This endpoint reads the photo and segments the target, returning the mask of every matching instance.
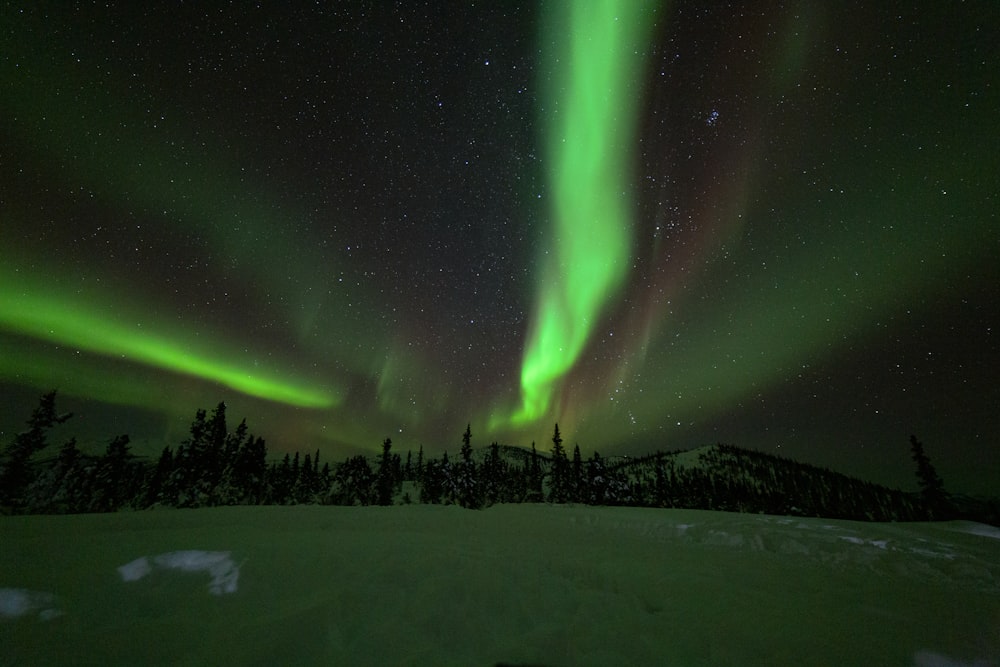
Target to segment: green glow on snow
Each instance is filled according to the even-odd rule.
[[[620,288],[629,262],[632,243],[629,186],[630,154],[643,53],[652,17],[651,4],[630,0],[596,0],[585,2],[560,3],[546,16],[544,35],[555,44],[547,56],[551,64],[553,85],[544,114],[550,185],[551,247],[541,258],[537,303],[523,359],[521,375],[521,407],[511,420],[518,425],[540,418],[549,410],[560,379],[573,367],[604,309]]]

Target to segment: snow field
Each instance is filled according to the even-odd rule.
[[[391,507],[254,507],[70,516],[3,517],[0,526],[0,664],[344,665],[493,665],[498,662],[555,665],[966,665],[997,665],[1000,654],[1000,540],[994,528],[969,523],[879,524],[686,510],[535,505],[496,506],[481,512],[438,506],[415,505]]]

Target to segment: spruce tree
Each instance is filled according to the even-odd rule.
[[[455,472],[454,467],[449,459],[448,452],[445,451],[440,462],[439,469],[442,490],[441,495],[441,502],[444,504],[452,504],[457,502],[457,487],[455,481]]]
[[[553,438],[552,460],[549,495],[549,501],[555,503],[566,503],[569,499],[569,475],[568,462],[565,451],[562,445],[562,439],[556,423]]]
[[[608,480],[605,466],[599,453],[595,451],[588,463],[588,479],[589,495],[587,502],[593,505],[602,505],[606,503],[606,495],[608,487]]]
[[[921,495],[928,510],[928,517],[932,520],[940,520],[946,518],[949,510],[949,495],[945,492],[943,482],[930,462],[929,458],[924,451],[923,445],[913,434],[910,438],[912,460],[918,465],[916,473],[921,491]]]
[[[163,449],[151,476],[147,477],[144,495],[144,504],[147,509],[160,504],[165,505],[175,505],[175,498],[171,497],[169,482],[174,469],[174,459],[172,450],[168,446]]]
[[[329,462],[324,462],[323,467],[320,472],[318,480],[318,497],[322,503],[327,504],[330,502],[330,488],[332,481],[332,474]]]
[[[98,460],[92,484],[89,510],[96,512],[114,512],[136,500],[140,486],[138,475],[139,467],[134,464],[127,435],[122,435],[115,438],[110,442],[104,455]]]
[[[391,505],[394,488],[394,483],[392,467],[391,448],[391,439],[386,438],[383,443],[383,450],[381,455],[377,481],[377,504],[382,505]]]
[[[215,483],[211,478],[214,471],[215,457],[213,451],[213,435],[217,434],[220,424],[225,429],[225,404],[220,402],[213,414],[210,422],[204,409],[198,409],[189,430],[190,436],[178,449],[175,459],[175,471],[173,483],[178,486],[177,507],[198,507],[210,504],[212,493]]]
[[[280,463],[270,467],[269,481],[270,489],[272,496],[270,502],[273,504],[285,505],[290,503],[290,499],[292,472],[292,466],[290,454],[286,452]]]
[[[441,502],[442,490],[442,481],[440,465],[438,461],[432,459],[424,462],[420,489],[419,502],[427,504],[438,504]]]
[[[314,469],[311,455],[307,453],[301,466],[294,484],[292,494],[297,504],[307,504],[313,502],[313,481]]]
[[[481,501],[475,463],[472,459],[471,436],[471,423],[463,434],[463,443],[461,449],[461,462],[456,466],[455,477],[456,499],[461,506],[475,509],[481,506]]]
[[[605,468],[604,472],[605,480],[603,504],[618,505],[631,505],[635,501],[626,475],[620,468],[616,469]]]
[[[320,451],[317,449],[314,454],[312,461],[312,469],[308,476],[308,491],[309,497],[308,502],[313,503],[321,502],[326,493],[326,489],[321,476],[319,463]]]
[[[536,444],[532,440],[531,449],[531,454],[526,473],[527,478],[526,483],[527,488],[525,498],[526,502],[542,502],[544,498],[543,494],[542,475],[540,460],[536,448]]]
[[[223,469],[232,465],[240,450],[244,445],[248,436],[248,428],[244,417],[234,432],[225,436],[225,442],[221,465]]]
[[[573,455],[571,471],[570,490],[570,494],[572,502],[583,502],[586,496],[585,489],[586,486],[581,455],[579,446],[575,444]]]
[[[505,476],[499,450],[498,442],[492,442],[489,452],[482,468],[481,483],[482,489],[481,496],[484,505],[491,505],[501,501]]]
[[[250,436],[241,451],[240,461],[245,502],[249,504],[263,504],[267,491],[267,450],[266,441],[260,437],[255,438]]]
[[[63,444],[54,463],[40,473],[28,488],[25,509],[28,513],[60,514],[77,513],[86,511],[89,499],[88,476],[84,457],[77,447],[75,438],[71,438]]]
[[[350,458],[338,465],[334,477],[336,488],[331,494],[331,499],[335,504],[350,505],[370,505],[377,497],[377,478],[370,466],[366,457],[361,454]]]
[[[57,391],[53,390],[40,398],[39,406],[35,409],[28,423],[29,429],[16,436],[14,440],[6,449],[0,463],[0,505],[6,505],[17,511],[21,510],[24,504],[22,496],[35,477],[31,464],[31,458],[47,446],[47,433],[54,426],[65,422],[72,417],[72,413],[58,415],[55,410],[55,399]]]
[[[653,505],[657,507],[668,507],[668,498],[667,479],[662,452],[657,452],[656,456],[655,471],[655,488],[653,498]]]

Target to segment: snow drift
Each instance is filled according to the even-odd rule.
[[[0,664],[199,664],[232,665],[299,664],[456,665],[533,664],[558,665],[755,665],[862,664],[934,666],[997,666],[1000,653],[1000,538],[991,527],[966,522],[883,524],[699,511],[538,505],[497,506],[479,512],[448,506],[389,507],[260,507],[102,515],[4,517],[0,530]]]

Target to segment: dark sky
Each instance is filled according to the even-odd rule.
[[[1000,17],[992,0],[947,3],[781,2],[394,3],[379,1],[335,3],[128,3],[4,2],[0,10],[0,426],[4,445],[17,433],[42,391],[59,388],[59,407],[78,413],[65,429],[103,440],[124,431],[148,451],[181,441],[196,409],[226,400],[231,420],[241,418],[276,451],[320,449],[328,459],[378,449],[386,436],[400,449],[457,450],[467,422],[479,447],[494,441],[547,448],[555,421],[568,444],[607,455],[688,448],[720,441],[771,452],[913,489],[907,438],[916,433],[951,490],[1000,494],[1000,220]]]

